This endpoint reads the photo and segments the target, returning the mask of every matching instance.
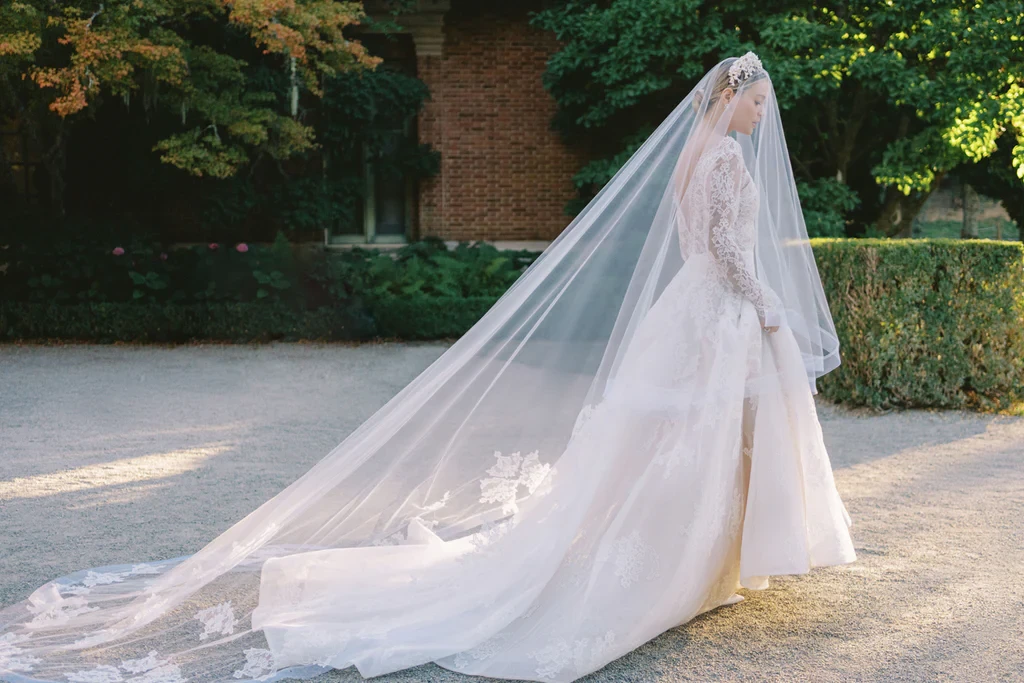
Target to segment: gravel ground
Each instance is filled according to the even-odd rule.
[[[386,344],[372,345],[308,344],[157,346],[0,346],[0,605],[10,605],[50,579],[93,565],[163,559],[193,552],[299,476],[446,349],[445,344]],[[807,576],[775,578],[767,591],[747,592],[747,601],[710,612],[657,638],[584,680],[589,681],[1023,681],[1024,665],[1024,419],[956,412],[907,411],[878,415],[841,409],[819,400],[819,413],[840,491],[854,521],[852,531],[859,558],[853,565],[815,570]],[[373,680],[385,683],[404,681],[458,682],[470,679],[430,665]],[[325,675],[317,681],[362,681],[352,669]]]

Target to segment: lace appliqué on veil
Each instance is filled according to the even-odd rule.
[[[0,670],[19,671],[27,672],[32,670],[33,666],[40,662],[38,658],[25,654],[23,649],[16,644],[28,641],[29,637],[25,635],[17,636],[11,632],[0,637]]]
[[[486,471],[491,477],[480,480],[481,495],[479,503],[501,503],[503,512],[510,514],[518,512],[517,501],[520,487],[524,485],[530,494],[536,493],[552,471],[550,464],[539,462],[539,451],[534,451],[522,457],[519,451],[504,457],[498,450],[493,453],[497,462]]]
[[[260,680],[270,677],[274,672],[276,668],[272,652],[268,649],[251,648],[243,651],[247,661],[242,669],[233,672],[233,677],[238,679],[245,678]]]
[[[66,675],[68,683],[183,683],[187,680],[183,677],[179,666],[167,660],[160,660],[157,651],[151,651],[145,658],[122,661],[120,668],[109,665],[100,665],[92,669],[70,673]],[[128,677],[124,674],[140,674]]]
[[[204,630],[198,639],[205,640],[212,635],[233,635],[237,622],[230,601],[217,605],[200,611],[195,614],[194,618],[202,623]]]
[[[26,628],[49,628],[67,623],[74,617],[90,612],[98,610],[100,607],[90,606],[85,598],[76,596],[67,598],[60,597],[55,601],[29,607],[35,615],[31,621],[26,624]]]

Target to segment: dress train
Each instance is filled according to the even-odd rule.
[[[728,601],[739,588],[766,589],[769,575],[807,573],[812,567],[842,564],[856,559],[848,531],[850,520],[836,490],[799,349],[788,327],[771,334],[761,331],[754,306],[744,299],[736,316],[717,314],[715,334],[707,334],[706,259],[689,260],[642,321],[609,393],[581,414],[576,433],[554,468],[519,455],[503,456],[482,487],[527,486],[531,494],[509,507],[510,516],[469,536],[445,541],[424,525],[412,524],[403,545],[311,551],[267,560],[262,571],[259,604],[252,616],[254,630],[262,627],[278,667],[311,663],[340,669],[354,664],[363,676],[371,677],[428,662],[462,673],[509,679],[568,682],[590,673],[664,632]]]

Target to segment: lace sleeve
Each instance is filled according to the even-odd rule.
[[[778,308],[778,296],[766,285],[760,282],[744,260],[742,250],[736,238],[735,226],[738,214],[742,173],[742,159],[732,145],[727,144],[725,153],[714,161],[707,177],[707,196],[709,211],[709,252],[719,271],[734,289],[754,303],[761,325],[767,327],[781,324],[781,313]]]

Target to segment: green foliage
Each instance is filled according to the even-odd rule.
[[[1009,220],[998,218],[979,220],[977,225],[978,237],[982,239],[998,239],[1019,241],[1021,237],[1017,224]],[[914,237],[959,239],[961,234],[963,222],[959,220],[935,220],[937,221],[920,222]]]
[[[0,339],[57,339],[105,343],[120,342],[147,342],[160,343],[208,340],[235,342],[317,340],[350,340],[371,338],[377,335],[377,328],[365,312],[344,307],[325,307],[315,310],[302,310],[261,303],[203,303],[180,304],[97,303],[62,305],[0,301]]]
[[[29,232],[27,227],[10,235],[10,246],[2,253],[7,266],[1,281],[0,300],[67,304],[82,302],[104,303],[131,302],[154,304],[170,303],[245,302],[266,298],[295,304],[303,295],[287,291],[300,281],[301,275],[287,238],[280,234],[277,241],[270,247],[213,243],[173,249],[163,246],[142,230],[129,228],[120,233],[97,225],[77,223],[56,224],[50,232]]]
[[[832,178],[820,178],[810,182],[798,182],[797,186],[802,210],[809,237],[842,237],[846,231],[846,216],[860,204],[860,199],[850,187]]]
[[[379,252],[367,249],[355,248],[333,256],[325,262],[323,270],[314,275],[334,298],[379,301],[418,295],[433,297],[499,297],[515,281],[536,257],[538,253],[525,250],[498,250],[494,246],[480,242],[473,244],[461,243],[451,251],[441,239],[427,238],[390,252]]]
[[[390,252],[356,249],[324,254],[308,262],[300,262],[281,233],[271,246],[245,245],[245,252],[217,243],[165,251],[137,240],[125,243],[124,253],[115,255],[110,244],[78,245],[63,251],[59,260],[41,244],[23,244],[7,251],[7,272],[0,280],[0,338],[59,338],[101,341],[185,341],[193,339],[244,341],[275,339],[363,339],[375,337],[426,339],[457,337],[476,322],[537,257],[537,252],[497,249],[491,245],[462,243],[450,250],[439,238],[427,239]]]
[[[501,250],[482,244],[462,244],[450,251],[440,240],[425,240],[385,254],[362,249],[322,255],[310,262],[297,261],[285,239],[267,248],[251,246],[246,253],[208,246],[170,251],[165,260],[141,244],[115,257],[107,247],[86,256],[67,252],[61,260],[35,261],[31,252],[15,251],[0,282],[0,338],[59,338],[104,341],[184,341],[190,339],[259,340],[400,338],[427,339],[458,337],[474,324],[538,256],[536,252]],[[838,402],[882,408],[922,406],[1002,409],[1024,399],[1024,249],[1021,243],[947,240],[849,240],[824,238],[811,241],[840,339],[842,365],[818,381],[823,395]]]
[[[849,234],[860,234],[873,225],[885,235],[903,232],[944,173],[965,173],[978,164],[1008,169],[1016,181],[991,184],[991,196],[1019,203],[1024,179],[1024,43],[1020,38],[1024,18],[1017,0],[992,0],[966,7],[957,0],[872,0],[857,5],[813,2],[730,3],[722,5],[696,0],[568,0],[536,14],[532,23],[555,33],[562,47],[549,61],[544,82],[560,106],[554,123],[569,140],[589,139],[597,158],[576,177],[577,188],[592,195],[671,111],[710,66],[725,57],[756,50],[770,74],[783,114],[794,170],[803,185],[801,197],[812,201],[824,192],[817,184],[831,178],[848,187],[859,201],[854,207],[843,196],[844,216],[831,211],[808,217],[808,224],[821,226],[819,234],[835,234],[841,223]],[[578,210],[586,200],[581,198],[569,210]]]
[[[313,340],[364,340],[377,338],[411,340],[435,340],[459,337],[493,306],[497,297],[414,297],[377,302],[369,309],[351,306],[324,306],[311,311],[258,303],[161,304],[101,303],[62,305],[0,301],[0,339],[53,339],[103,343],[122,342],[142,342],[161,343],[209,340],[239,343],[252,342]]]
[[[372,169],[382,177],[390,176],[421,179],[435,175],[440,169],[440,155],[427,145],[421,145],[404,135],[404,126],[417,115],[430,93],[422,81],[392,69],[381,68],[361,75],[340,74],[327,80],[320,103],[310,117],[320,147],[300,154],[286,166],[269,159],[254,164],[251,172],[208,184],[203,192],[202,209],[204,222],[221,228],[238,226],[237,232],[243,234],[257,220],[289,233],[300,231],[308,234],[325,228],[351,225],[357,221],[365,190],[364,155],[368,155]]]
[[[497,300],[539,254],[524,250],[499,250],[485,243],[461,244],[452,249],[436,237],[385,252],[357,248],[300,260],[285,236],[281,233],[272,245],[204,245],[166,250],[138,239],[123,243],[85,244],[79,241],[74,247],[61,250],[59,257],[41,241],[14,245],[6,251],[7,269],[1,280],[0,300],[16,303],[69,306],[80,304],[134,304],[156,308],[254,304],[296,311],[309,311],[327,307],[359,312],[364,318],[387,317],[379,327],[390,335],[403,328],[416,338],[429,338],[433,330],[443,330],[445,336],[474,314],[482,314],[480,302]],[[422,302],[422,313],[408,313],[412,301]],[[457,313],[444,313],[447,307],[466,309]]]
[[[947,408],[1006,409],[1024,397],[1024,245],[980,240],[814,240],[813,247],[840,340],[841,366],[818,381],[822,395],[836,401],[879,408],[925,406]]]
[[[129,102],[133,94],[143,100],[146,108],[180,113],[180,127],[155,144],[165,162],[199,176],[229,177],[249,160],[265,154],[282,160],[313,146],[313,128],[294,119],[271,90],[263,89],[245,73],[251,63],[270,65],[287,74],[289,84],[317,97],[323,80],[339,73],[376,68],[380,60],[370,56],[358,41],[344,38],[343,29],[364,17],[361,3],[320,0],[221,2],[214,0],[134,0],[130,2],[45,2],[41,0],[21,0],[0,6],[0,95],[40,138],[48,127],[47,116],[70,120],[110,95]]]
[[[741,50],[744,38],[736,31],[736,22],[747,16],[757,17],[757,3],[743,1],[733,3],[724,11],[702,0],[612,0],[608,2],[569,0],[537,13],[530,22],[537,27],[553,32],[562,48],[549,59],[543,83],[560,104],[555,125],[569,136],[587,130],[613,130],[613,126],[626,120],[625,113],[651,105],[666,105],[673,99],[672,94],[687,89],[704,74],[709,57]],[[640,120],[660,120],[656,112]]]
[[[373,302],[369,310],[375,325],[375,334],[380,337],[404,340],[433,340],[460,337],[492,307],[499,297],[495,296],[432,296],[417,294],[406,297],[394,297]]]

